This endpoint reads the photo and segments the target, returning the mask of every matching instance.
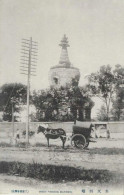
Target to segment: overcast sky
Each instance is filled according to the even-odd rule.
[[[31,37],[38,42],[39,51],[37,69],[37,76],[32,78],[31,85],[33,89],[39,89],[49,87],[48,76],[48,72],[50,67],[58,64],[61,49],[58,45],[63,35],[66,34],[69,40],[70,47],[68,50],[70,60],[74,66],[80,69],[81,76],[80,85],[83,85],[84,81],[84,76],[94,71],[97,71],[101,65],[105,65],[109,64],[114,67],[115,64],[124,64],[124,0],[0,0],[0,85],[1,85],[7,82],[21,82],[26,84],[26,76],[20,74],[19,65],[20,67],[21,45],[21,39],[25,38],[29,39]]]

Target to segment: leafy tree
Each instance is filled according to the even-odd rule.
[[[115,81],[116,86],[115,84],[116,87],[116,90],[118,90],[118,86],[120,89],[121,87],[124,88],[124,66],[121,66],[120,64],[116,64],[118,65],[115,65],[115,70],[113,71],[115,78],[116,83]]]
[[[105,103],[107,115],[107,120],[109,120],[110,105],[112,100],[113,94],[115,93],[115,89],[117,85],[117,83],[119,83],[120,78],[115,73],[110,66],[111,65],[104,66],[106,65],[102,66],[101,66],[99,71],[88,76],[89,84],[88,86],[90,91],[91,91],[92,95],[96,95],[94,96],[98,97],[103,100],[104,104]]]
[[[41,90],[41,91],[39,90],[36,94],[36,91],[33,92],[32,99],[32,103],[36,108],[36,118],[38,118],[38,121],[46,120],[49,121],[53,119],[53,115],[52,114],[54,110],[58,110],[57,106],[58,100],[58,98],[57,93],[53,92],[55,91],[51,89],[52,90]]]
[[[74,117],[74,119],[79,118],[77,119],[81,121],[88,120],[89,120],[91,113],[90,114],[91,110],[91,109],[94,105],[93,101],[89,98],[89,93],[88,95],[87,90],[85,86],[84,87],[80,87],[77,86],[73,87],[69,90],[69,97],[70,107]]]
[[[122,102],[118,99],[114,101],[113,100],[113,105],[111,110],[111,114],[114,120],[118,121],[123,120],[124,120],[124,105],[122,109],[122,104],[124,104],[124,102]]]
[[[116,83],[115,84],[115,94],[112,100],[112,108],[111,113],[113,117],[114,120],[118,120],[118,121],[122,119],[124,119],[123,115],[124,117],[124,67],[118,64],[115,66],[115,70],[113,71],[115,76]]]
[[[112,105],[111,113],[113,117],[113,119],[118,121],[120,120],[124,120],[124,87],[118,87],[116,90],[116,94],[112,101],[113,104]]]
[[[36,109],[36,114],[39,121],[43,121],[41,120],[48,121],[52,121],[50,120],[59,121],[66,121],[70,120],[71,121],[76,119],[78,113],[78,119],[80,120],[84,120],[83,113],[84,105],[86,108],[85,104],[89,102],[88,106],[87,104],[88,109],[90,105],[92,107],[93,102],[89,99],[88,98],[83,96],[83,93],[81,89],[77,86],[73,86],[71,87],[66,87],[64,88],[62,87],[58,89],[52,89],[52,88],[48,90],[42,90],[37,93],[34,91],[32,98],[32,103],[35,105]]]
[[[26,97],[27,91],[26,86],[20,83],[11,83],[9,84],[5,84],[1,87],[0,100],[0,111],[4,112],[3,113],[3,120],[8,121],[12,121],[12,105],[15,113],[19,113],[21,109],[21,105],[25,104],[26,102]],[[15,120],[17,120],[17,118],[15,115]]]
[[[107,121],[108,120],[107,115],[107,111],[105,105],[102,105],[100,109],[98,111],[97,115],[97,119],[100,121]]]

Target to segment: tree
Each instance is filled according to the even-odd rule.
[[[94,105],[94,102],[90,99],[89,94],[87,91],[87,89],[84,85],[84,87],[73,86],[73,87],[69,89],[68,93],[69,97],[70,107],[74,117],[75,120],[76,118],[81,121],[88,120],[90,120],[91,114],[91,110]]]
[[[116,86],[116,90],[118,90],[118,86],[120,88],[124,88],[124,66],[119,65],[121,64],[116,64],[118,65],[115,65],[115,70],[113,72],[115,77],[115,81],[117,82],[115,82]]]
[[[0,99],[0,111],[4,112],[3,113],[3,120],[8,121],[12,121],[12,105],[15,113],[19,113],[21,109],[21,106],[25,104],[26,102],[27,90],[26,86],[20,83],[12,83],[8,84],[4,84],[1,88]],[[17,118],[15,115],[15,120],[17,120]]]
[[[83,114],[84,107],[87,109],[93,106],[93,102],[89,99],[91,98],[86,97],[83,95],[84,93],[82,89],[77,86],[73,86],[72,84],[72,87],[62,87],[58,89],[51,88],[51,89],[43,91],[45,90],[43,90],[36,92],[35,90],[32,97],[32,104],[34,104],[36,108],[36,114],[39,121],[52,121],[50,120],[57,121],[73,121],[77,119],[77,116],[79,120],[84,120],[84,112]]]
[[[88,76],[89,84],[88,86],[91,93],[97,97],[99,97],[105,103],[107,115],[107,120],[109,120],[110,104],[112,100],[113,95],[115,91],[115,88],[117,84],[118,78],[115,74],[116,73],[112,72],[112,68],[108,64],[107,66],[103,65],[105,66],[101,66],[99,71]]]
[[[107,115],[107,111],[105,106],[103,104],[100,109],[98,111],[97,115],[97,119],[100,121],[107,121],[108,120]]]
[[[116,93],[116,96],[112,101],[113,104],[112,105],[111,113],[114,120],[121,121],[119,120],[124,120],[124,88],[122,89],[118,89],[118,93]]]
[[[122,67],[122,66],[118,64],[118,65],[115,66],[114,75],[115,75],[116,83],[115,90],[115,94],[112,100],[112,108],[111,113],[114,120],[119,120],[117,121],[124,119],[123,115],[124,117],[124,67]]]
[[[38,92],[34,91],[32,97],[32,104],[35,106],[36,110],[36,117],[38,120],[39,121],[46,121],[44,120],[48,121],[52,120],[54,118],[53,114],[54,110],[58,111],[59,95],[54,89],[49,89],[51,90],[39,90]]]

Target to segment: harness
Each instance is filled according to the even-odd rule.
[[[54,135],[63,136],[64,135],[64,131],[60,129],[51,129],[47,128],[46,130],[45,128],[44,134],[46,135],[51,134],[49,135]]]

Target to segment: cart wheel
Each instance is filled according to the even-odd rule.
[[[86,140],[84,136],[80,134],[76,134],[75,136],[74,134],[71,140],[71,145],[77,148],[83,149],[84,147],[85,149],[86,141]]]
[[[89,146],[89,142],[86,142],[85,147],[83,148],[87,148]]]

